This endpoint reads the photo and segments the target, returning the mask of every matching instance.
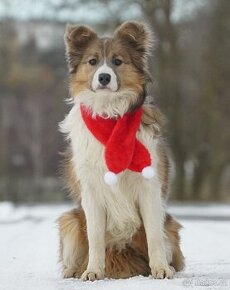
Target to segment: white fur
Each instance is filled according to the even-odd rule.
[[[138,94],[134,91],[130,90],[121,90],[117,92],[112,92],[105,89],[98,92],[94,92],[88,89],[82,91],[73,98],[73,102],[77,105],[83,104],[88,107],[92,109],[93,113],[93,116],[99,115],[104,117],[111,118],[115,118],[122,115],[127,111],[131,104],[136,102],[138,98]]]
[[[106,87],[111,90],[111,91],[116,92],[118,88],[118,84],[116,75],[113,70],[112,68],[107,65],[106,61],[105,59],[103,64],[98,68],[94,74],[92,81],[92,88],[95,92],[98,89],[100,89],[101,85],[99,81],[99,75],[102,73],[106,73],[110,75],[111,76],[111,80],[107,86]]]
[[[86,218],[87,225],[87,229],[89,248],[89,258],[87,270],[83,274],[83,279],[87,279],[88,273],[96,273],[100,276],[104,276],[103,275],[105,264],[105,230],[106,216],[105,209],[101,204],[97,202],[97,195],[94,194],[95,190],[92,183],[88,182],[90,183],[82,185],[82,206],[84,210]]]
[[[65,267],[72,267],[76,265],[76,260],[77,262],[74,246],[75,248],[75,239],[71,239],[68,235],[64,238],[63,243],[63,263]]]
[[[78,96],[75,100],[75,104],[61,125],[61,131],[67,134],[67,138],[70,139],[73,152],[73,160],[77,176],[81,183],[82,191],[82,206],[86,215],[89,244],[89,264],[85,275],[90,271],[98,272],[103,272],[105,251],[105,246],[115,246],[120,249],[129,241],[140,226],[142,217],[146,233],[149,252],[150,266],[153,272],[164,269],[170,274],[167,258],[170,259],[169,246],[166,247],[166,239],[164,235],[164,202],[161,195],[161,185],[157,174],[150,180],[143,178],[142,174],[127,170],[118,175],[118,181],[115,185],[111,186],[105,184],[103,179],[104,175],[108,170],[105,163],[104,156],[104,148],[87,129],[81,117],[79,106],[80,100],[84,100],[84,103],[92,108],[95,113],[105,114],[111,117],[112,116],[122,115],[130,104],[131,97],[128,94],[122,99],[119,94],[110,96],[102,95],[95,100],[92,93]],[[151,154],[152,165],[156,171],[158,159],[156,148],[158,140],[153,138],[150,133],[141,126],[139,131],[137,137],[147,148]]]

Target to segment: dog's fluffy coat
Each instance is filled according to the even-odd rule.
[[[149,31],[145,25],[135,22],[126,22],[117,29],[112,38],[99,38],[96,33],[89,28],[82,26],[72,26],[67,28],[66,39],[67,56],[70,72],[70,90],[73,101],[73,107],[61,125],[61,129],[66,135],[70,143],[66,165],[66,175],[73,198],[80,203],[79,208],[66,213],[59,218],[60,240],[60,255],[63,266],[64,277],[81,277],[85,280],[101,279],[105,276],[115,278],[124,278],[136,275],[151,275],[156,278],[172,278],[174,270],[179,271],[183,269],[184,259],[179,246],[179,223],[165,212],[165,202],[168,193],[169,175],[169,160],[166,147],[161,136],[162,115],[156,107],[144,103],[146,95],[146,87],[151,80],[147,66],[147,57],[150,51],[151,39]],[[152,180],[146,180],[138,173],[127,170],[120,174],[118,183],[110,187],[104,183],[103,176],[107,170],[104,158],[104,148],[87,129],[80,114],[80,103],[88,106],[93,112],[94,116],[98,114],[107,118],[116,118],[141,106],[143,110],[142,122],[136,137],[146,146],[149,151],[157,174]],[[98,71],[104,70],[111,75],[111,81],[106,88],[101,89],[97,79]]]

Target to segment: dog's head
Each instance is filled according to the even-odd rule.
[[[66,53],[71,77],[70,80],[70,88],[71,96],[75,102],[83,103],[91,108],[95,114],[107,115],[109,117],[116,117],[139,106],[143,103],[145,96],[145,88],[150,79],[147,66],[147,57],[151,48],[151,35],[147,27],[143,24],[136,22],[124,22],[114,33],[112,37],[107,37],[101,38],[91,29],[85,26],[67,26],[65,37],[66,49]]]

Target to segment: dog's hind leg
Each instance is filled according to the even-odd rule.
[[[58,220],[59,231],[60,239],[60,259],[62,263],[63,267],[63,274],[64,278],[77,277],[79,278],[86,269],[88,260],[88,245],[86,229],[86,225],[84,213],[82,209],[79,210],[75,209],[63,214]]]
[[[170,215],[168,214],[166,215],[165,224],[165,231],[167,238],[166,244],[168,244],[171,252],[172,253],[168,255],[168,263],[174,268],[176,272],[179,271],[183,270],[183,269],[185,265],[184,257],[181,250],[180,245],[180,241],[179,230],[181,229],[181,225]]]

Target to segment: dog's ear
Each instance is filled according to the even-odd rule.
[[[70,73],[74,73],[76,71],[77,67],[79,64],[83,55],[84,51],[93,40],[97,39],[97,35],[91,28],[84,26],[75,26],[67,24],[65,34],[64,40],[65,38],[66,52],[67,60],[69,67]]]
[[[144,56],[147,56],[151,51],[153,40],[151,32],[147,25],[139,22],[132,21],[128,21],[123,23],[120,27],[118,27],[114,34],[114,36],[119,38],[125,45],[135,49]]]

